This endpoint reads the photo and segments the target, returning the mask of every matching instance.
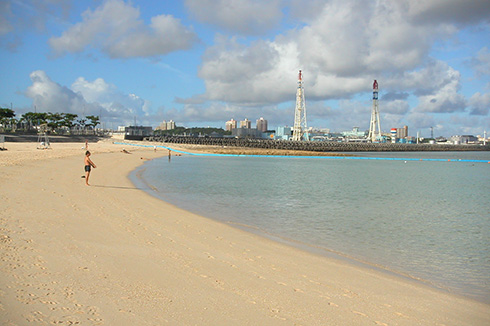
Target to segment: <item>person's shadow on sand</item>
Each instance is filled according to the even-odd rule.
[[[100,187],[105,188],[122,189],[139,190],[144,190],[144,189],[136,187],[131,187],[119,186],[115,186],[99,185],[93,185],[92,183],[91,187]]]

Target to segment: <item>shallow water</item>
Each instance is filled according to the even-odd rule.
[[[187,156],[159,159],[148,162],[131,176],[134,181],[151,185],[152,194],[178,206],[201,215],[223,221],[248,225],[270,234],[333,251],[395,271],[425,280],[437,286],[490,303],[490,164],[486,163],[447,160],[490,160],[490,152],[423,153],[358,153],[364,157],[403,158],[408,160],[363,160],[295,157],[227,157]],[[420,159],[436,158],[442,161],[420,161]]]

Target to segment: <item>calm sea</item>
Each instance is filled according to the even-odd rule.
[[[367,160],[291,157],[250,157],[182,156],[149,161],[131,175],[133,182],[166,201],[206,217],[249,227],[271,237],[303,244],[315,251],[334,252],[350,258],[423,280],[436,286],[490,303],[490,164],[486,163],[446,160],[451,159],[461,160],[472,159],[490,161],[490,152],[448,152],[440,153],[418,152],[414,153],[358,153],[359,156],[385,158],[381,160]],[[418,159],[436,158],[442,161],[427,161]],[[388,158],[405,158],[401,160],[385,160]]]

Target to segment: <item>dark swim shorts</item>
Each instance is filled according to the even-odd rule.
[[[85,172],[90,172],[91,170],[91,166],[89,165],[85,165]]]

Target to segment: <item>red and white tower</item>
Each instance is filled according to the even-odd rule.
[[[302,74],[301,69],[299,72],[298,85],[296,97],[295,117],[294,121],[292,141],[310,140],[307,129],[305,101],[303,84],[302,79]]]
[[[368,139],[372,142],[380,141],[381,139],[380,121],[379,117],[378,102],[378,84],[376,80],[374,80],[373,87],[373,105],[369,130]]]

